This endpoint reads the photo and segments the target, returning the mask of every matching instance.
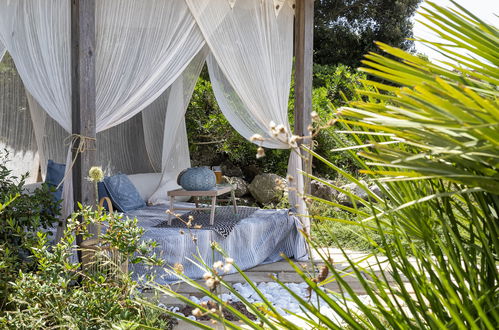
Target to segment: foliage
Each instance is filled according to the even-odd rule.
[[[23,188],[27,175],[18,178],[11,175],[11,171],[7,168],[8,158],[8,152],[0,152],[0,203],[3,207],[0,213],[0,311],[4,308],[9,289],[9,282],[13,280],[19,270],[29,270],[33,268],[33,262],[29,259],[30,253],[28,248],[36,239],[36,231],[48,228],[57,222],[59,207],[58,203],[54,201],[48,187],[44,185],[30,194]]]
[[[148,243],[138,244],[142,234],[134,221],[123,220],[121,225],[110,223],[121,221],[121,216],[105,214],[82,207],[80,212],[74,214],[68,221],[67,229],[61,241],[54,245],[49,245],[46,233],[37,233],[37,243],[30,248],[37,266],[35,273],[20,271],[18,276],[12,284],[12,292],[9,297],[9,309],[0,320],[0,325],[21,329],[30,328],[44,329],[49,328],[94,329],[111,328],[116,325],[125,328],[140,328],[151,326],[166,328],[171,325],[169,320],[159,313],[138,304],[132,297],[139,295],[137,289],[129,274],[122,274],[118,277],[108,273],[81,268],[79,263],[73,262],[75,233],[86,238],[91,236],[87,228],[93,225],[109,223],[111,231],[108,235],[101,235],[102,246],[117,249],[128,259],[155,265],[161,264],[161,260],[150,254],[153,245]]]
[[[497,85],[499,56],[497,52],[499,30],[483,22],[456,4],[458,10],[445,9],[430,3],[432,8],[425,11],[434,31],[447,41],[452,50],[440,43],[434,45],[459,64],[446,63],[451,69],[429,62],[398,49],[379,44],[389,57],[371,54],[365,62],[368,73],[398,84],[402,87],[387,86],[375,81],[364,81],[371,88],[360,91],[367,98],[337,111],[338,126],[357,141],[357,145],[348,149],[360,168],[383,192],[384,198],[378,197],[356,178],[311,150],[309,152],[352,182],[362,187],[371,198],[367,201],[350,194],[354,207],[347,207],[308,195],[309,199],[350,212],[362,221],[315,215],[314,219],[358,226],[365,239],[369,240],[371,231],[380,236],[380,242],[369,241],[373,249],[371,266],[363,266],[343,251],[350,267],[340,271],[307,235],[308,242],[320,255],[325,266],[311,275],[289,259],[290,264],[325,305],[333,309],[341,321],[330,315],[323,314],[314,301],[297,298],[306,316],[300,318],[312,328],[329,328],[378,329],[382,328],[409,329],[495,329],[499,319],[499,274],[497,266],[499,259],[499,177],[498,173],[499,135]],[[280,314],[234,262],[233,265],[264,301],[257,306],[238,294],[225,280],[219,269],[196,260],[207,272],[207,288],[179,273],[178,277],[212,299],[220,306],[230,309],[217,295],[217,287],[222,286],[237,296],[258,318],[257,323],[239,315],[242,322],[254,328],[264,325],[270,328],[298,329],[297,325]],[[168,288],[158,287],[162,292],[174,296],[228,327],[238,329],[240,325],[225,320],[220,309],[209,309],[177,294]],[[354,276],[369,299],[362,299],[345,276]],[[341,293],[328,292],[323,285],[333,281],[339,285]],[[470,56],[452,51],[456,46],[468,50]],[[335,185],[322,181],[341,192],[347,193]],[[185,320],[201,327],[196,321]],[[219,253],[223,254],[219,247],[213,246]]]
[[[331,247],[348,249],[358,251],[372,251],[372,243],[381,244],[382,240],[381,236],[376,232],[371,231],[367,233],[370,239],[366,239],[365,233],[359,225],[348,224],[326,220],[317,220],[312,222],[311,227],[311,236],[313,241],[320,247]],[[345,219],[352,221],[360,222],[363,218],[359,215],[353,214],[349,212],[318,202],[310,206],[309,212],[312,217],[319,217]],[[369,210],[363,210],[365,213]]]
[[[289,154],[289,150],[267,150],[264,158],[256,159],[257,146],[240,136],[231,126],[218,107],[211,85],[207,77],[207,71],[204,71],[197,83],[186,116],[186,120],[191,156],[198,165],[219,165],[226,160],[244,169],[252,166],[258,168],[260,172],[271,172],[282,176],[286,176]],[[365,74],[357,72],[347,66],[341,65],[336,66],[314,65],[313,109],[325,122],[333,117],[333,108],[345,105],[346,99],[354,98],[356,89],[362,86],[360,80],[365,78]],[[316,137],[318,152],[353,172],[357,170],[348,153],[331,153],[330,151],[338,146],[332,135],[336,133],[332,130],[322,130]],[[336,174],[320,162],[315,162],[315,171],[326,177],[334,177]],[[294,122],[294,81],[292,81],[289,105],[289,119],[292,126]],[[348,138],[343,138],[344,142],[348,142]]]
[[[369,101],[357,101],[338,112],[339,123],[354,130],[364,130],[363,135],[350,132],[360,142],[367,137],[373,148],[360,146],[351,151],[360,150],[358,160],[365,173],[377,180],[382,179],[386,199],[374,205],[356,198],[357,203],[371,208],[370,213],[357,208],[351,211],[363,217],[361,228],[367,231],[372,230],[380,234],[383,242],[377,246],[378,253],[386,255],[397,286],[389,288],[382,277],[372,275],[377,293],[370,294],[376,306],[376,314],[369,311],[369,306],[362,306],[365,320],[372,327],[384,320],[394,327],[405,325],[434,328],[493,328],[499,317],[497,306],[499,277],[497,267],[499,247],[498,243],[499,177],[497,170],[497,158],[499,153],[498,102],[497,95],[498,29],[484,23],[461,7],[459,11],[448,10],[431,4],[433,8],[425,13],[435,32],[448,42],[448,46],[466,49],[473,55],[465,55],[449,50],[446,45],[431,43],[458,64],[446,63],[450,70],[382,43],[379,47],[399,61],[372,53],[366,57],[364,71],[402,86],[398,88],[370,81],[365,83],[377,88],[380,92],[360,91]],[[402,277],[407,278],[416,294],[412,296],[403,288]],[[408,253],[415,254],[414,262],[407,258]],[[390,242],[387,238],[391,232],[394,240]],[[380,294],[388,288],[392,294]]]
[[[356,71],[344,65],[331,66],[314,64],[314,68],[313,93],[312,98],[313,110],[318,114],[320,123],[324,125],[324,129],[319,130],[314,138],[314,144],[316,152],[322,155],[335,164],[351,173],[356,173],[358,169],[355,163],[347,152],[332,152],[341,145],[352,145],[356,142],[348,136],[336,134],[335,130],[330,128],[328,123],[335,119],[333,109],[346,105],[347,100],[360,98],[356,90],[363,87],[362,80],[367,78],[365,74]],[[337,174],[322,162],[315,160],[313,162],[313,170],[317,175],[327,178],[335,178]]]
[[[207,71],[204,71],[197,83],[186,114],[186,120],[191,156],[200,165],[219,165],[224,162],[228,161],[237,166],[244,168],[253,165],[261,169],[262,172],[273,172],[285,177],[289,152],[286,150],[270,150],[265,159],[256,160],[255,156],[257,152],[257,146],[244,138],[234,130],[220,110],[217,103],[209,80],[207,77]]]
[[[358,67],[364,54],[371,51],[377,51],[374,42],[380,41],[405,50],[412,50],[414,43],[406,38],[412,38],[412,17],[421,1],[421,0],[321,0],[315,2],[314,57],[314,63],[331,65],[344,64],[355,68]]]
[[[157,266],[162,265],[162,260],[153,252],[158,243],[149,239],[148,241],[142,239],[144,232],[144,228],[139,226],[137,218],[123,218],[123,213],[102,213],[99,211],[93,211],[89,208],[85,207],[78,213],[72,215],[74,227],[70,226],[67,227],[76,234],[88,235],[88,226],[105,225],[106,231],[98,235],[104,245],[116,249],[124,258],[128,259],[133,263],[143,263]],[[80,222],[75,220],[80,217]]]

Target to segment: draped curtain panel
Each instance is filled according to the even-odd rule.
[[[36,140],[33,131],[33,127],[28,108],[28,103],[23,83],[16,71],[14,64],[10,56],[4,56],[3,60],[0,60],[0,154],[4,155],[4,150],[7,150],[9,160],[5,165],[12,171],[12,175],[19,178],[28,172],[30,173],[25,182],[30,183],[36,182],[38,171],[38,157]]]
[[[201,71],[205,62],[208,51],[207,46],[197,54],[183,73],[170,87],[168,101],[166,108],[166,113],[164,119],[164,129],[162,141],[162,177],[158,188],[149,199],[149,204],[154,204],[165,203],[167,198],[167,191],[178,188],[176,181],[178,174],[184,169],[191,167],[190,158],[185,120],[185,114]],[[143,111],[144,117],[148,116],[148,111]],[[151,120],[148,125],[154,125]]]
[[[161,95],[183,71],[204,45],[204,39],[183,0],[168,1],[160,0],[137,1],[133,0],[108,0],[97,2],[96,15],[96,99],[97,131],[102,131],[129,119],[139,112]],[[14,0],[0,2],[0,38],[12,56],[27,89],[45,111],[67,131],[71,132],[70,15],[70,2],[65,0]]]
[[[96,15],[96,127],[98,132],[119,124],[134,116],[161,95],[180,75],[204,45],[204,40],[186,5],[183,0],[170,1],[158,0],[139,1],[131,0],[108,0],[97,2]],[[45,1],[41,0],[0,1],[0,38],[12,56],[27,89],[42,108],[67,132],[71,132],[70,15],[70,2],[66,0]],[[69,188],[71,184],[64,184],[66,211],[72,204]],[[67,156],[66,160],[69,170],[70,160]],[[68,173],[66,180],[72,177]]]
[[[255,134],[259,134],[266,139],[257,143],[269,148],[293,148],[289,162],[288,173],[292,180],[289,184],[292,188],[289,193],[290,203],[295,206],[300,214],[307,214],[305,204],[300,195],[303,191],[303,182],[301,173],[302,165],[300,154],[290,128],[288,116],[288,106],[293,60],[293,36],[294,8],[292,1],[248,0],[231,1],[223,0],[186,0],[189,7],[211,51],[207,61],[212,84],[215,95],[222,112],[236,131],[249,140]],[[271,128],[280,126],[287,130],[285,134],[276,133]],[[309,226],[307,219],[302,218],[304,228]]]
[[[158,166],[158,157],[150,155],[161,150],[161,168],[163,178],[156,195],[163,195],[167,183],[172,181],[178,172],[190,164],[187,145],[184,116],[195,83],[206,57],[216,97],[222,111],[234,128],[248,140],[256,133],[266,138],[262,145],[269,148],[289,148],[292,137],[288,117],[288,101],[292,70],[294,1],[288,0],[108,0],[96,2],[96,132],[102,132],[134,118],[137,126],[143,125],[146,132],[135,136],[145,141],[141,146],[149,157],[149,164]],[[70,2],[66,0],[0,0],[0,47],[4,46],[12,56],[35,106],[34,115],[43,125],[43,133],[39,132],[37,138],[43,139],[52,119],[59,127],[59,132],[71,132],[70,15]],[[301,167],[297,152],[291,153],[289,173],[296,178]],[[64,185],[65,204],[72,206],[70,181]],[[271,124],[283,126],[288,134],[271,134]],[[71,162],[70,154],[66,148],[68,169]],[[112,145],[113,141],[111,136],[104,149]],[[42,108],[50,118],[43,118]],[[292,195],[292,203],[299,202]],[[161,148],[157,138],[162,137]]]
[[[284,125],[289,133],[288,110],[288,100],[291,80],[293,51],[293,24],[294,10],[286,4],[276,16],[274,1],[248,0],[238,1],[232,6],[225,0],[186,0],[189,7],[211,51],[211,55],[208,60],[210,75],[216,97],[222,111],[234,128],[247,139],[257,133],[267,138],[263,145],[270,148],[289,148],[289,146],[270,134],[270,121]]]

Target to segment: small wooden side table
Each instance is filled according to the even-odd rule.
[[[168,196],[170,199],[170,211],[173,212],[168,214],[168,224],[170,227],[172,220],[172,214],[175,210],[210,210],[210,225],[214,224],[215,209],[217,197],[226,193],[230,192],[234,208],[234,211],[237,215],[237,206],[235,196],[234,187],[231,185],[218,185],[213,188],[209,190],[205,191],[189,191],[181,188],[179,189],[168,191]],[[190,196],[194,197],[195,201],[195,208],[174,208],[175,196]],[[211,197],[211,207],[199,207],[199,197]]]

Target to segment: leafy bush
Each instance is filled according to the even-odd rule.
[[[324,247],[330,247],[341,248],[359,251],[371,251],[373,248],[372,243],[373,241],[378,244],[382,243],[381,236],[375,232],[368,232],[370,240],[366,239],[365,235],[366,233],[358,223],[362,220],[362,217],[356,214],[323,204],[324,203],[317,202],[310,205],[309,212],[311,216],[314,220],[311,225],[311,237],[317,246]],[[346,219],[357,222],[357,224],[348,224],[332,221],[329,219]],[[319,220],[323,218],[327,218],[327,220]],[[366,212],[367,210],[362,210]]]
[[[218,107],[207,73],[206,68],[198,81],[186,114],[186,120],[191,156],[198,163],[202,165],[218,165],[227,160],[243,169],[252,166],[259,168],[261,172],[269,172],[284,176],[287,172],[289,150],[267,150],[264,158],[256,159],[257,146],[240,136],[231,126]],[[326,122],[332,118],[334,108],[344,105],[347,99],[355,97],[355,89],[362,85],[360,81],[365,75],[343,65],[333,66],[314,65],[313,110],[320,116],[322,121]],[[338,146],[333,129],[321,130],[315,138],[318,152],[345,168],[355,173],[357,168],[348,153],[334,153],[330,151]],[[319,162],[314,162],[314,171],[323,176],[332,178],[337,174]],[[294,81],[292,81],[289,103],[289,119],[292,126],[294,122]],[[348,137],[341,137],[345,142],[349,141]]]
[[[27,175],[18,178],[11,175],[11,171],[7,168],[8,160],[8,152],[0,152],[0,204],[4,204],[0,214],[0,310],[4,309],[10,286],[9,282],[15,278],[19,270],[30,271],[35,265],[29,257],[31,253],[29,248],[36,240],[36,231],[43,229],[47,229],[57,222],[57,216],[59,212],[59,204],[53,200],[49,187],[44,185],[30,194],[23,189]]]
[[[196,86],[190,103],[186,113],[186,122],[188,134],[191,157],[198,165],[219,165],[225,161],[228,161],[237,166],[243,168],[248,167],[252,165],[258,168],[263,172],[270,172],[285,176],[287,172],[287,160],[289,156],[289,150],[270,150],[264,159],[257,160],[255,156],[257,152],[257,146],[239,135],[231,126],[219,108],[217,104],[206,70],[199,79]]]
[[[20,271],[12,284],[12,291],[9,297],[9,309],[0,320],[0,325],[18,329],[35,328],[43,329],[48,328],[93,329],[111,328],[116,325],[130,329],[132,322],[135,328],[152,326],[166,328],[172,325],[170,320],[159,313],[138,304],[134,299],[139,293],[129,274],[116,275],[112,272],[104,272],[103,269],[113,269],[119,271],[116,264],[106,268],[90,268],[86,266],[81,270],[80,264],[73,262],[75,234],[82,235],[87,239],[91,236],[88,231],[89,226],[107,223],[110,231],[100,236],[102,251],[106,251],[108,247],[119,251],[123,257],[132,262],[142,262],[157,266],[163,262],[150,253],[154,243],[140,241],[144,229],[138,227],[136,220],[122,220],[119,214],[103,214],[83,207],[81,212],[73,214],[72,218],[68,220],[68,226],[61,241],[54,245],[49,245],[46,233],[37,233],[37,243],[30,248],[36,264],[36,271],[30,272]],[[104,253],[92,262],[99,263],[114,262]]]

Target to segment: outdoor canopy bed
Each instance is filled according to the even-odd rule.
[[[290,196],[291,203],[298,206],[298,213],[307,212],[299,192],[303,192],[302,163],[295,137],[291,133],[288,117],[288,102],[294,52],[296,77],[295,135],[307,136],[310,109],[313,0],[251,0],[15,0],[0,0],[0,61],[6,51],[11,55],[28,94],[30,112],[41,164],[46,164],[48,159],[65,160],[67,170],[63,188],[63,213],[68,216],[76,200],[88,203],[94,199],[91,186],[84,180],[90,166],[101,165],[113,172],[124,171],[132,163],[144,163],[158,173],[156,189],[146,199],[153,205],[148,211],[164,207],[167,191],[175,188],[177,173],[191,166],[184,115],[202,67],[207,64],[214,92],[221,110],[234,129],[247,139],[257,134],[264,138],[256,142],[267,148],[294,148],[296,152],[291,152],[288,171],[292,178]],[[292,238],[287,242],[279,235],[266,240],[276,248],[254,258],[253,250],[240,262],[247,268],[264,261],[275,261],[281,251],[299,258],[304,257],[303,239],[298,238],[296,226],[309,229],[305,218],[295,224],[294,232],[278,233]],[[263,226],[248,220],[246,228],[237,229],[224,247],[235,254],[237,243],[257,244],[254,235],[265,235],[281,225],[270,221]],[[164,230],[179,230],[171,228],[160,228],[152,236],[166,244],[185,247],[172,232],[165,236]],[[213,233],[206,231],[198,239],[206,247],[213,238]],[[285,134],[271,134],[271,126],[282,127]],[[130,149],[117,151],[119,143],[125,143]],[[270,219],[278,213],[262,212]],[[146,218],[142,213],[129,215]],[[172,247],[166,254],[176,253]]]

